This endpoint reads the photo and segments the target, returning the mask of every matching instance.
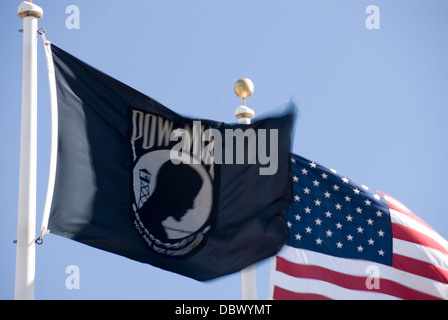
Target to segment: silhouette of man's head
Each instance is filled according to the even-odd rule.
[[[162,219],[163,220],[170,216],[171,216],[179,222],[189,209],[193,208],[194,201],[202,186],[203,181],[199,174],[190,166],[182,163],[175,165],[171,161],[167,161],[160,167],[157,177],[157,183],[154,191],[150,198],[154,204],[155,202]]]

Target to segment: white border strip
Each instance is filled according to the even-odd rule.
[[[39,239],[42,240],[43,235],[49,232],[48,227],[48,223],[54,190],[57,162],[58,140],[58,107],[57,102],[56,79],[51,47],[51,42],[45,40],[45,50],[48,72],[50,93],[51,109],[51,146],[50,161],[49,174],[46,198],[42,220],[41,234]]]

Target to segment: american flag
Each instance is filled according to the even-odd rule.
[[[292,180],[294,187],[293,202],[285,217],[289,232],[289,240],[274,259],[274,266],[271,272],[271,298],[279,300],[308,299],[448,299],[448,242],[402,204],[393,198],[383,193],[370,191],[367,186],[358,184],[330,169],[296,155],[291,155],[292,169]]]

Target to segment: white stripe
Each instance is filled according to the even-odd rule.
[[[443,253],[438,250],[430,248],[425,246],[402,240],[398,239],[393,239],[393,252],[407,257],[426,262],[438,267],[448,270],[448,255]]]
[[[342,273],[355,276],[367,277],[371,274],[365,271],[373,264],[379,268],[381,278],[393,281],[402,285],[427,294],[444,299],[448,299],[448,285],[420,276],[396,269],[392,267],[363,260],[340,258],[302,249],[298,249],[285,245],[277,255],[291,262],[300,264],[315,265]]]
[[[277,271],[274,275],[277,286],[290,291],[298,293],[308,293],[322,295],[331,299],[336,300],[399,300],[396,297],[373,291],[362,291],[347,289],[331,283],[319,280],[312,279],[296,278]]]
[[[406,206],[397,200],[387,195],[384,195],[384,197],[386,200],[386,201],[399,208],[403,211],[406,212],[412,212]]]
[[[422,233],[431,238],[438,243],[448,251],[448,242],[442,237],[438,233],[408,216],[396,210],[390,209],[390,213],[392,223],[396,223],[413,229],[418,232]]]

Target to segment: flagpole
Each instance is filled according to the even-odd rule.
[[[37,20],[43,16],[43,10],[33,3],[24,1],[19,5],[18,15],[23,21],[23,42],[22,87],[21,133],[20,159],[19,180],[18,207],[17,242],[15,284],[15,300],[34,300],[35,266],[35,238],[36,216],[36,178],[37,146],[37,24]]]
[[[243,98],[243,105],[238,107],[235,111],[235,116],[240,124],[251,124],[251,119],[255,114],[253,110],[245,105],[245,100],[252,94],[254,90],[254,86],[251,80],[246,78],[242,78],[235,83],[234,88],[235,94],[241,98]],[[241,272],[242,296],[242,300],[257,300],[256,272],[256,268],[254,264],[244,268]]]

